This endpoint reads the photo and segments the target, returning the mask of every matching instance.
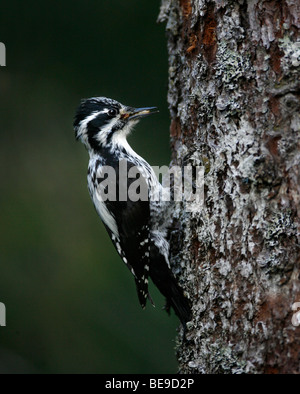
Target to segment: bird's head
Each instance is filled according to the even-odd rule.
[[[112,99],[101,97],[97,97],[82,100],[77,110],[74,121],[75,138],[82,141],[88,150],[99,150],[103,148],[112,148],[117,145],[122,146],[133,125],[137,123],[141,118],[153,113],[158,112],[158,109],[154,107],[140,108],[134,108],[123,105]]]

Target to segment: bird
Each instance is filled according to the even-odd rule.
[[[179,285],[171,269],[169,259],[170,246],[167,237],[167,231],[162,224],[165,216],[161,211],[162,205],[160,200],[163,192],[163,188],[150,164],[134,151],[126,139],[133,128],[142,118],[158,112],[157,107],[150,107],[136,108],[124,105],[115,100],[105,97],[92,97],[81,100],[75,115],[73,125],[76,139],[83,143],[89,154],[89,160],[87,176],[88,189],[95,208],[103,223],[119,255],[134,277],[138,297],[141,307],[145,308],[147,299],[154,305],[153,301],[148,289],[149,277],[166,299],[166,309],[169,313],[171,306],[184,326],[191,318],[191,311],[190,302]]]

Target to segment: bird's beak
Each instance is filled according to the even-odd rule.
[[[158,108],[154,107],[147,107],[143,108],[127,108],[121,116],[122,118],[130,120],[139,119],[143,117],[147,116],[151,114],[159,112]]]

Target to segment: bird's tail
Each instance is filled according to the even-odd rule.
[[[172,272],[166,263],[164,257],[160,255],[157,262],[151,266],[150,271],[150,276],[153,282],[157,287],[161,293],[165,296],[167,301],[166,309],[168,312],[171,306],[173,308],[175,313],[179,318],[184,327],[186,323],[191,320],[191,308],[189,300],[185,297],[182,288],[178,284]]]

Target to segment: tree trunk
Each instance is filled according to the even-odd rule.
[[[269,1],[249,0],[162,0],[159,21],[166,21],[169,58],[169,90],[168,99],[171,116],[172,165],[192,164],[204,166],[204,205],[189,213],[185,208],[187,204],[181,203],[179,214],[175,215],[171,237],[171,260],[174,270],[181,268],[180,280],[191,300],[193,307],[193,319],[179,337],[177,351],[180,373],[300,373],[300,332],[298,308],[300,300],[299,253],[299,165],[300,153],[299,146],[300,44],[299,39],[300,17],[300,0]]]

